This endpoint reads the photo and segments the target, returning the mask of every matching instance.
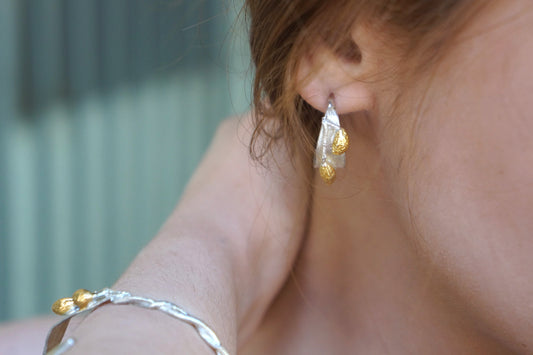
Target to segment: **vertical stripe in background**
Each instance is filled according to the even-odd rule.
[[[0,1],[0,42],[4,48],[0,52],[0,107],[0,319],[9,319],[12,315],[9,308],[12,299],[9,291],[12,281],[12,272],[14,265],[11,265],[12,260],[9,256],[12,243],[10,239],[11,224],[9,218],[11,204],[7,202],[11,196],[8,192],[9,186],[8,173],[9,137],[8,133],[12,128],[14,119],[16,115],[15,109],[17,104],[18,85],[17,80],[17,44],[16,30],[17,10],[16,6],[17,0]]]

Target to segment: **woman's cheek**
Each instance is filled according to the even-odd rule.
[[[533,331],[533,307],[530,300],[533,293],[533,172],[533,118],[527,119],[517,112],[533,112],[533,107],[524,106],[524,102],[503,87],[500,82],[488,82],[477,76],[483,74],[472,69],[468,75],[448,86],[455,88],[446,95],[432,96],[431,104],[420,118],[416,138],[413,168],[409,173],[410,217],[417,233],[413,236],[422,247],[439,273],[443,275],[453,296],[492,334],[510,334],[518,343]],[[513,114],[507,108],[509,104],[520,109]]]
[[[478,27],[482,29],[448,53],[428,82],[410,95],[412,105],[402,112],[411,113],[398,116],[392,133],[383,132],[383,155],[386,159],[386,174],[401,214],[403,227],[428,263],[435,278],[443,281],[442,293],[469,316],[480,329],[508,343],[516,350],[533,349],[533,320],[533,159],[533,71],[530,66],[533,55],[533,6],[530,12],[499,22],[500,10],[486,16]],[[501,2],[502,6],[513,6],[519,3]]]

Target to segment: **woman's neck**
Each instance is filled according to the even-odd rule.
[[[419,244],[420,238],[409,234],[412,228],[405,228],[405,215],[388,189],[377,144],[365,126],[358,130],[347,126],[352,145],[347,155],[347,167],[339,170],[337,181],[332,185],[325,185],[317,178],[308,233],[291,278],[266,316],[260,333],[261,343],[280,344],[273,353],[285,354],[352,353],[362,354],[377,353],[430,353],[434,354],[467,353],[504,353],[501,347],[481,332],[461,311],[461,306],[446,287],[447,283],[427,258]]]
[[[466,318],[459,302],[454,299],[441,272],[434,267],[421,246],[422,238],[412,233],[416,229],[406,225],[406,207],[391,194],[384,176],[383,160],[379,152],[379,146],[371,133],[371,127],[363,121],[356,127],[347,127],[352,146],[348,154],[346,168],[339,171],[338,181],[330,186],[318,182],[314,195],[311,222],[307,239],[295,272],[295,281],[299,285],[301,296],[308,304],[308,309],[331,318],[330,330],[345,335],[345,340],[363,348],[358,353],[488,353],[502,351]]]

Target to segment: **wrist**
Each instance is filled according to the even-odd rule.
[[[69,335],[76,339],[76,344],[68,354],[109,354],[126,353],[139,354],[156,353],[201,354],[210,355],[214,352],[203,342],[198,337],[193,328],[162,313],[129,305],[114,306],[109,304],[97,309],[92,313],[77,327]]]

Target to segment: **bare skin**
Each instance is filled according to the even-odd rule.
[[[7,323],[0,325],[0,354],[18,355],[37,354],[42,353],[43,345],[43,341],[52,326],[61,319],[57,316],[45,316],[43,317],[33,319]]]
[[[297,253],[306,219],[308,191],[297,184],[299,174],[282,158],[269,170],[251,163],[245,143],[249,137],[249,121],[241,122],[229,121],[221,127],[208,153],[189,184],[176,210],[155,239],[137,258],[114,287],[155,298],[170,300],[207,322],[216,331],[225,347],[232,353],[236,352],[238,337],[245,337],[253,330],[284,281]],[[212,354],[210,350],[190,327],[163,314],[135,308],[102,307],[81,325],[74,335],[80,341],[71,354],[131,352],[141,354],[151,352],[172,353],[179,349],[182,354]]]

